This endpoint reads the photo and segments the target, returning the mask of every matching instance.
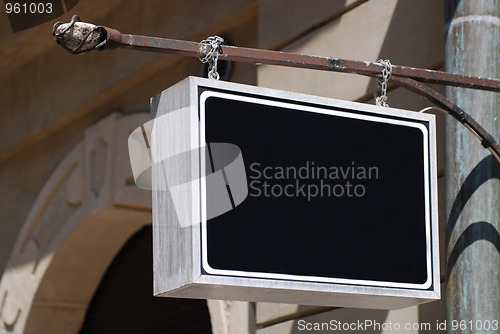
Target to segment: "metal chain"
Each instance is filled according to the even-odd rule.
[[[387,60],[379,59],[376,63],[382,65],[382,78],[378,80],[378,85],[381,89],[381,96],[378,96],[377,89],[378,91],[378,87],[375,90],[374,96],[377,107],[378,106],[390,107],[387,103],[387,84],[392,74],[392,65],[388,59]]]
[[[205,54],[204,56],[199,58],[202,63],[208,63],[209,67],[208,76],[209,79],[218,80],[220,76],[217,71],[217,63],[219,55],[223,53],[222,52],[221,43],[225,40],[219,36],[211,36],[206,39],[200,42],[202,44],[206,44],[211,46],[211,48],[208,52],[206,49],[204,50]]]

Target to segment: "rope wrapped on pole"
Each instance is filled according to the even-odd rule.
[[[56,42],[73,54],[86,53],[95,50],[105,50],[119,47],[128,49],[182,55],[200,58],[206,56],[211,50],[212,46],[208,44],[182,40],[127,34],[123,34],[117,30],[102,26],[81,22],[78,16],[74,15],[71,22],[67,24],[58,21],[54,26],[53,34],[56,38]],[[388,81],[408,89],[413,92],[424,97],[447,111],[451,115],[462,123],[480,139],[484,147],[489,149],[500,163],[500,147],[490,134],[464,111],[447,99],[443,95],[420,83],[422,82],[491,91],[500,93],[500,80],[411,67],[391,65],[391,75]],[[319,70],[357,74],[379,79],[383,79],[384,66],[379,63],[341,59],[337,58],[241,47],[220,45],[218,58],[225,60],[258,64],[265,64]]]

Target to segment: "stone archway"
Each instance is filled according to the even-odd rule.
[[[125,116],[115,113],[86,130],[84,138],[58,166],[44,186],[30,211],[13,248],[5,271],[0,282],[0,333],[46,332],[49,324],[52,332],[70,333],[78,331],[88,304],[105,270],[125,241],[135,232],[143,226],[151,223],[150,194],[134,186],[128,160],[127,137],[136,126],[148,120],[150,116],[146,113]]]
[[[136,187],[133,179],[128,156],[127,138],[134,129],[149,120],[149,113],[140,113],[124,116],[118,113],[114,113],[87,129],[83,139],[61,162],[44,186],[31,209],[18,236],[0,283],[0,333],[46,333],[49,327],[51,333],[77,333],[83,321],[87,307],[106,269],[126,241],[143,226],[151,223],[151,193]],[[248,333],[253,324],[249,311],[249,304],[244,302],[207,301],[214,333]]]

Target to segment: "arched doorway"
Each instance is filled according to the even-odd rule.
[[[182,299],[153,297],[152,252],[152,231],[151,226],[146,226],[133,235],[122,248],[107,270],[87,310],[80,334],[134,333],[211,333],[211,324],[207,304],[205,300]]]
[[[12,249],[6,269],[0,280],[0,334],[26,333],[75,334],[87,328],[87,312],[100,288],[103,277],[114,260],[122,257],[117,255],[131,237],[151,223],[151,193],[137,188],[134,184],[128,159],[127,138],[133,130],[150,119],[149,113],[123,116],[115,112],[87,130],[84,139],[68,154],[54,171],[40,192],[27,217]],[[243,334],[256,333],[255,304],[244,302],[211,300],[206,302],[213,332],[219,334]],[[125,296],[132,289],[123,288],[122,292]],[[123,323],[131,322],[129,318],[123,317]],[[285,311],[296,316],[295,311]],[[165,313],[154,311],[160,316]]]
[[[29,213],[17,238],[4,273],[0,280],[0,333],[78,333],[87,315],[87,310],[104,275],[126,242],[138,231],[151,224],[151,193],[137,188],[133,182],[128,156],[127,137],[139,125],[149,120],[149,113],[141,113],[124,116],[118,113],[114,113],[87,129],[83,140],[68,154],[54,171],[40,192]],[[221,329],[216,332],[225,333],[227,308],[223,302],[209,301],[208,306],[212,324]],[[207,315],[207,301],[201,301],[205,306],[205,320]]]

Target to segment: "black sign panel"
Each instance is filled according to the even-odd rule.
[[[425,124],[392,116],[385,117],[347,108],[318,106],[259,96],[229,94],[200,88],[200,115],[205,127],[205,142],[210,143],[231,143],[240,147],[243,158],[248,186],[248,197],[238,206],[224,214],[211,219],[203,226],[205,270],[213,274],[272,278],[428,289],[431,279],[429,218],[428,131]]]

